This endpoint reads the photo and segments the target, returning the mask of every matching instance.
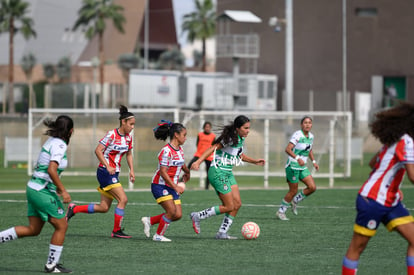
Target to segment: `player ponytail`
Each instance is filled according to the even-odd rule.
[[[48,129],[46,130],[45,135],[62,139],[63,140],[64,140],[68,145],[73,131],[72,130],[74,126],[73,120],[69,116],[63,115],[59,115],[56,120],[46,119],[43,123]]]
[[[120,124],[122,124],[122,120],[127,120],[134,117],[134,114],[130,112],[129,112],[127,107],[123,105],[120,105],[119,111],[120,117],[119,116]]]
[[[246,123],[250,121],[251,120],[247,117],[243,115],[239,115],[234,119],[233,123],[230,124],[223,127],[221,135],[213,142],[213,144],[217,144],[223,141],[224,144],[229,144],[231,141],[234,145],[238,143],[238,136],[237,131],[236,129],[240,128]]]
[[[180,123],[173,123],[170,121],[162,120],[158,125],[158,126],[153,129],[154,135],[156,139],[165,141],[169,136],[170,140],[173,139],[175,133],[180,133],[183,129],[187,129]]]

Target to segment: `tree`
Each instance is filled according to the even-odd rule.
[[[196,11],[183,16],[182,30],[188,32],[187,37],[190,42],[193,42],[198,39],[202,39],[202,71],[205,72],[206,70],[206,40],[211,37],[215,34],[216,22],[216,17],[212,0],[195,0]]]
[[[85,35],[89,40],[98,35],[99,59],[99,78],[101,91],[104,83],[104,67],[105,63],[103,37],[106,27],[106,21],[111,20],[116,29],[123,34],[124,30],[123,26],[126,20],[123,14],[123,7],[112,3],[112,0],[83,0],[82,6],[78,12],[78,18],[73,27],[73,31],[84,25],[86,29]],[[102,108],[102,97],[101,95],[100,104]]]
[[[164,52],[160,55],[157,66],[157,69],[172,70],[182,70],[184,66],[185,58],[184,56],[179,49],[175,48],[172,49]]]
[[[9,111],[11,113],[15,113],[14,98],[14,57],[13,59],[14,51],[14,36],[19,33],[21,33],[25,39],[29,39],[32,37],[36,37],[36,33],[32,27],[34,23],[32,19],[25,15],[29,12],[28,8],[30,4],[21,0],[0,0],[0,33],[5,32],[9,32],[9,67],[8,71],[9,75],[8,83],[9,85],[8,89],[9,91],[8,95]],[[5,112],[5,107],[2,111]]]
[[[36,108],[36,96],[33,90],[32,75],[33,69],[35,66],[37,62],[36,57],[31,53],[30,53],[23,56],[21,62],[21,66],[26,76],[29,86],[29,102],[28,107],[31,108],[33,107]]]
[[[63,82],[66,80],[70,80],[71,76],[71,61],[69,57],[62,57],[58,62],[58,63],[56,67],[56,73],[60,81]]]

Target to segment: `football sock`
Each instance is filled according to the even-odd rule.
[[[284,198],[281,203],[280,207],[278,211],[282,213],[285,213],[289,207],[290,205],[290,203],[285,201]]]
[[[165,213],[162,217],[156,232],[156,234],[160,235],[164,235],[166,230],[167,230],[167,229],[171,222],[172,221],[167,218],[166,219]]]
[[[408,256],[406,257],[407,269],[407,275],[414,275],[414,256]]]
[[[234,219],[235,218],[227,213],[226,213],[224,217],[221,225],[219,229],[219,232],[222,233],[227,233],[231,226],[233,222]]]
[[[95,213],[94,208],[94,204],[88,204],[86,205],[77,205],[73,208],[73,212],[74,214],[79,213],[88,213],[90,214]]]
[[[297,204],[298,203],[305,199],[307,197],[303,192],[303,190],[301,191],[297,194],[295,196],[293,199],[293,202]]]
[[[0,233],[0,243],[2,243],[14,240],[18,238],[17,234],[14,227],[7,229],[1,232]]]
[[[215,206],[208,208],[198,212],[200,219],[205,219],[209,217],[214,216],[221,214],[219,208],[219,206]]]
[[[117,207],[115,210],[114,217],[114,225],[113,232],[117,232],[117,231],[121,230],[121,227],[124,215],[124,209],[121,209]]]
[[[59,262],[60,258],[63,248],[63,246],[61,246],[50,244],[49,248],[49,252],[48,259],[46,264],[56,264]]]
[[[161,219],[164,214],[163,212],[162,214],[158,214],[160,215],[150,217],[150,224],[152,225],[160,223]]]
[[[355,275],[357,274],[358,260],[351,260],[346,257],[344,257],[343,260],[342,271],[342,275]]]

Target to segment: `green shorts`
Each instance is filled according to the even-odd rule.
[[[214,188],[217,194],[218,193],[226,194],[230,192],[231,192],[231,186],[236,185],[237,185],[237,183],[232,171],[225,171],[215,167],[211,166],[208,172],[208,179],[210,183]]]
[[[49,191],[48,189],[44,189],[37,191],[29,187],[26,188],[26,193],[28,204],[28,217],[32,216],[39,217],[44,221],[48,221],[48,217],[53,217],[58,219],[65,218],[65,213],[63,204],[61,200],[57,194]]]
[[[312,174],[311,173],[307,167],[302,170],[294,169],[293,169],[289,166],[285,168],[286,174],[286,178],[287,182],[292,183],[298,183],[300,179],[301,180]]]

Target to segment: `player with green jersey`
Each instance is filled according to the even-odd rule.
[[[192,164],[191,169],[198,170],[201,162],[214,152],[214,158],[208,173],[208,178],[211,184],[214,188],[222,203],[223,204],[215,206],[196,212],[192,212],[190,216],[192,220],[194,230],[198,235],[200,232],[200,220],[221,214],[225,214],[222,222],[216,235],[216,239],[236,239],[236,237],[231,236],[227,233],[230,228],[237,213],[241,206],[241,201],[239,189],[235,178],[232,172],[233,166],[241,165],[242,161],[263,166],[265,162],[264,159],[254,159],[247,156],[243,153],[243,144],[245,139],[249,133],[250,129],[250,120],[245,116],[241,115],[236,117],[233,123],[224,127],[222,132],[218,139],[214,141],[212,146],[204,152],[200,158]]]
[[[316,170],[320,169],[313,155],[312,149],[314,137],[310,131],[312,127],[312,118],[306,115],[301,121],[301,129],[295,132],[290,139],[285,151],[288,155],[288,159],[285,168],[287,181],[289,186],[289,190],[282,201],[280,208],[276,213],[276,216],[281,220],[289,220],[286,216],[286,211],[291,204],[293,213],[297,216],[297,204],[311,194],[316,190],[316,185],[306,164],[309,157],[312,161],[313,165]],[[298,185],[300,179],[307,187],[298,193]]]

